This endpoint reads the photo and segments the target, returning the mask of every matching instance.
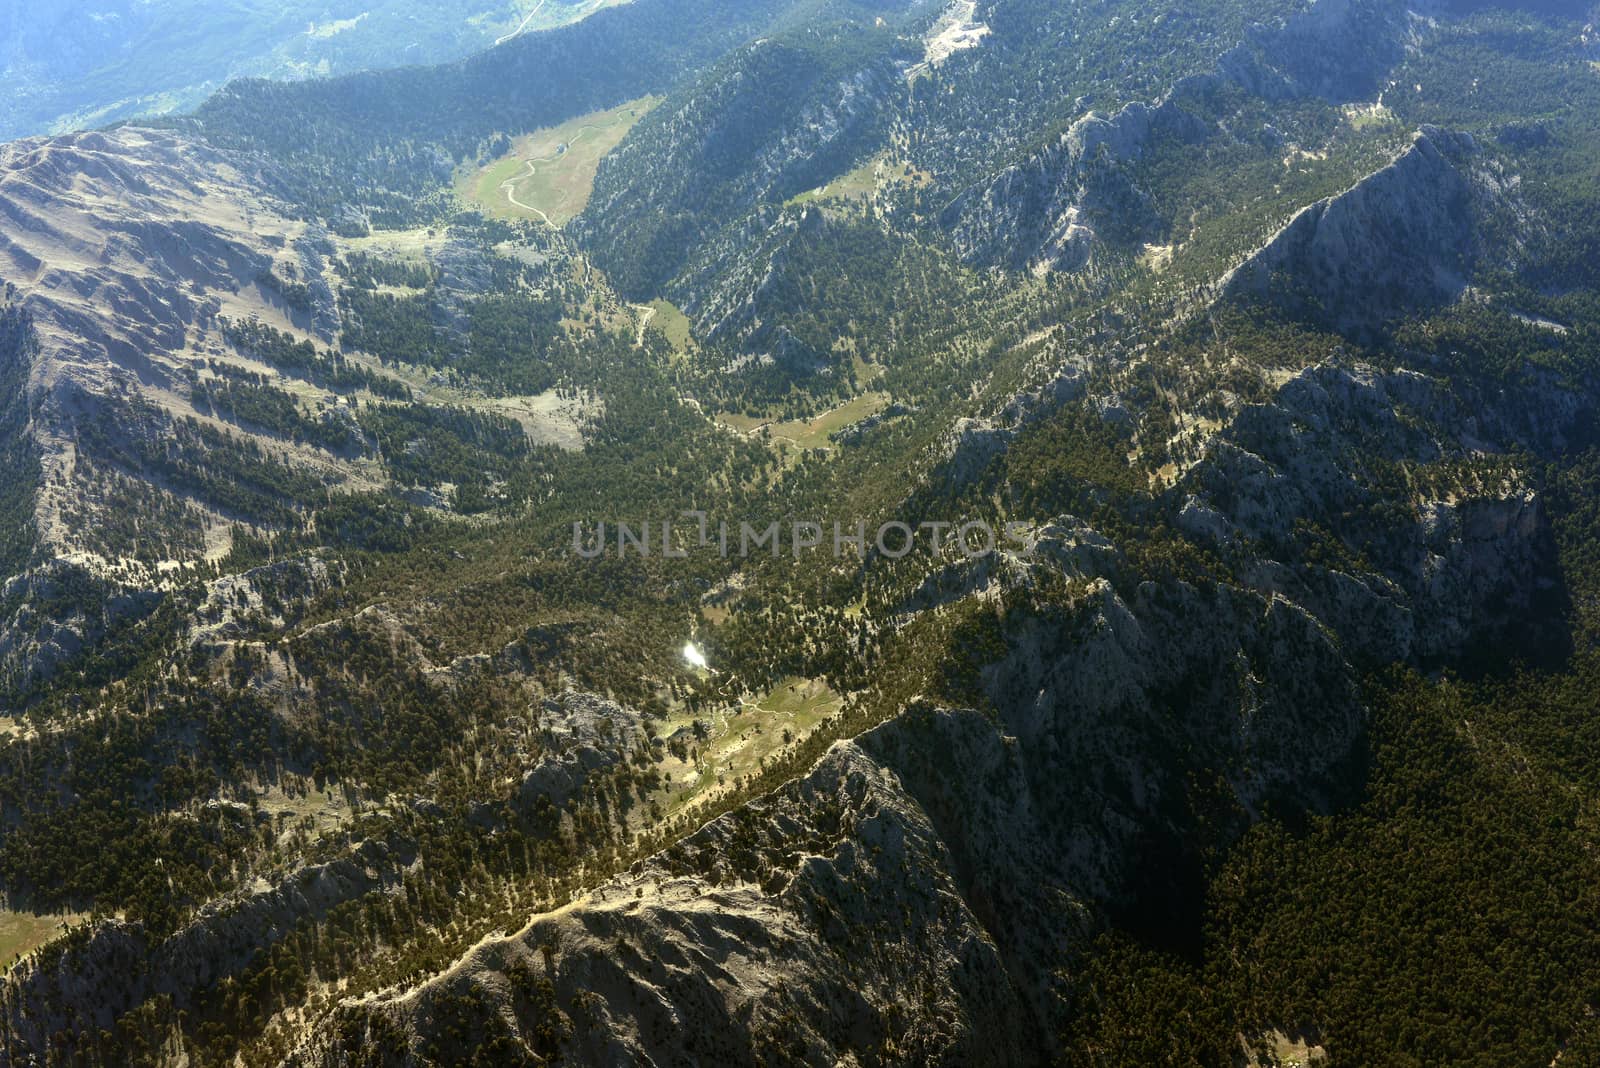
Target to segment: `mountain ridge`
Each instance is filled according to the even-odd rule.
[[[760,2],[690,25],[678,0],[643,1],[446,66],[283,86],[238,82],[193,117],[0,148],[0,379],[18,384],[0,412],[6,536],[0,616],[0,884],[10,916],[76,915],[63,936],[23,943],[0,991],[2,1056],[100,1063],[282,1064],[581,1063],[705,1058],[732,1063],[1270,1063],[1273,1034],[1357,1064],[1399,1017],[1464,1063],[1542,1062],[1586,1032],[1566,986],[1541,1018],[1487,1037],[1463,1025],[1474,996],[1531,975],[1492,932],[1582,913],[1588,773],[1584,687],[1593,652],[1596,345],[1592,82],[1580,22],[1523,7],[1409,15],[1394,4],[1329,1],[1253,16],[1238,5],[1081,8]],[[664,96],[600,162],[586,208],[568,226],[486,218],[454,198],[457,171],[517,162],[514,138],[648,89]],[[1371,881],[1452,932],[1451,959],[1391,949],[1414,934],[1336,872],[1369,855]],[[1544,983],[1589,980],[1588,938],[1533,935]],[[718,552],[717,522],[781,531],[783,551]],[[930,30],[954,21],[988,29],[930,63]],[[1496,863],[1475,868],[1426,821],[1438,812]],[[598,524],[647,532],[641,545],[579,551]],[[1303,921],[1313,892],[1365,942]],[[1489,848],[1513,828],[1538,828],[1522,861]],[[1308,978],[1263,986],[1257,968],[1289,956]],[[831,522],[864,530],[857,552],[828,555]],[[1377,974],[1394,994],[1380,1003],[1340,993]],[[865,533],[905,525],[908,552]],[[1393,842],[1417,842],[1425,884]]]

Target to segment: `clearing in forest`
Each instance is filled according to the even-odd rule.
[[[0,909],[0,965],[7,965],[18,957],[29,953],[64,933],[68,926],[81,920],[83,916],[76,914],[43,914],[17,910]]]
[[[693,805],[725,795],[742,778],[759,774],[766,760],[778,757],[787,749],[805,740],[829,717],[839,712],[845,702],[821,680],[787,677],[762,695],[746,697],[736,705],[692,711],[681,709],[660,726],[660,735],[667,744],[666,758],[659,767],[665,779],[657,798],[667,816],[679,814]]]
[[[457,176],[456,193],[491,217],[505,219],[537,218],[559,227],[581,212],[588,203],[599,162],[660,99],[648,95],[604,111],[594,112],[515,139],[511,152],[483,168],[468,168]]]
[[[743,434],[759,434],[764,430],[772,441],[795,450],[834,448],[833,434],[881,412],[890,404],[889,395],[871,390],[861,394],[842,404],[810,418],[780,420],[730,412],[717,413],[716,420],[726,426]]]
[[[790,206],[833,201],[868,201],[880,190],[896,186],[924,187],[931,182],[931,176],[908,163],[891,157],[888,153],[879,153],[847,173],[836,178],[821,187],[798,194],[787,201]]]

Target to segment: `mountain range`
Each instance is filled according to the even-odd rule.
[[[193,108],[0,145],[0,953],[0,1060],[20,1064],[1305,1065],[1590,1063],[1600,1059],[1596,718],[1600,456],[1600,8],[1539,0],[1152,1],[632,0],[432,66],[352,50],[345,76],[232,80]],[[431,60],[487,42],[427,32]]]
[[[600,0],[578,3],[525,0],[450,0],[437,4],[304,0],[263,5],[240,0],[200,3],[189,0],[13,0],[0,15],[0,139],[74,130],[135,117],[189,111],[230,80],[244,77],[301,78],[450,60],[502,43],[520,34],[570,22],[603,6]]]

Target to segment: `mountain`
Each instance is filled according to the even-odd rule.
[[[184,113],[0,146],[0,727],[0,1057],[8,1063],[159,1064],[1584,1064],[1596,1057],[1595,854],[1600,344],[1600,12],[1531,1],[1042,4],[1033,0],[635,0],[444,63],[286,81],[243,78]]]
[[[188,111],[227,82],[238,77],[305,78],[367,69],[440,62],[483,49],[517,35],[576,20],[602,6],[599,2],[538,4],[501,0],[462,0],[443,4],[291,2],[264,6],[241,2],[197,3],[192,0],[78,0],[64,3],[19,0],[0,15],[0,139],[71,130],[139,116]]]

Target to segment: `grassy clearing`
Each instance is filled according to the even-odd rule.
[[[1357,104],[1346,105],[1343,110],[1347,119],[1355,130],[1365,130],[1371,128],[1392,125],[1396,122],[1394,115],[1390,109],[1381,103],[1373,103],[1369,105]]]
[[[656,312],[648,328],[661,331],[676,351],[685,352],[694,347],[690,322],[686,315],[674,304],[664,299],[658,299],[648,303]]]
[[[903,162],[893,160],[886,154],[880,153],[853,170],[835,179],[822,187],[798,194],[787,202],[792,205],[831,201],[866,200],[881,188],[896,185],[923,186],[930,182],[930,176]]]
[[[460,197],[492,217],[506,219],[540,218],[560,227],[581,212],[588,202],[600,159],[615,147],[639,119],[658,103],[659,98],[647,96],[517,138],[510,153],[481,169],[468,169],[457,175],[456,190]]]
[[[695,737],[695,717],[685,712],[661,725],[660,734],[671,746],[676,738],[688,755],[686,760],[670,752],[661,769],[668,781],[656,800],[670,816],[733,789],[738,778],[758,773],[765,759],[801,742],[842,707],[843,699],[820,680],[793,678],[784,680],[762,696],[744,701],[738,706],[700,714],[703,738]]]
[[[70,924],[82,918],[78,916],[61,914],[43,915],[29,912],[0,909],[0,964],[8,964],[17,957],[33,951],[63,932],[63,924]]]
[[[258,799],[259,808],[271,815],[286,833],[298,826],[305,826],[314,836],[335,831],[354,817],[342,792],[336,786],[319,789],[309,785],[289,791],[281,785],[274,784],[261,793]]]
[[[338,240],[342,251],[366,253],[410,263],[420,264],[428,262],[431,254],[445,244],[445,234],[438,228],[419,227],[406,230],[380,230],[363,237],[343,237]]]
[[[796,450],[833,448],[832,434],[880,412],[890,404],[889,395],[879,392],[866,392],[839,406],[810,419],[777,422],[740,413],[724,412],[715,416],[718,422],[741,433],[753,434],[765,431],[774,442]]]
[[[882,411],[891,402],[886,394],[876,392],[862,393],[853,399],[810,420],[798,420],[776,424],[772,429],[773,437],[790,442],[800,448],[832,448],[831,435],[836,432]]]
[[[748,434],[759,431],[762,427],[771,424],[769,419],[736,412],[723,412],[714,416],[717,422],[738,432]]]

